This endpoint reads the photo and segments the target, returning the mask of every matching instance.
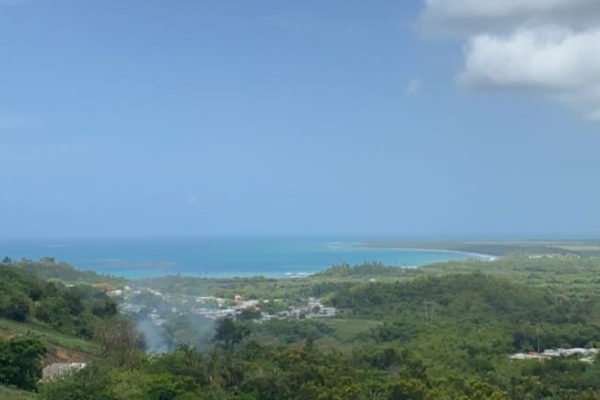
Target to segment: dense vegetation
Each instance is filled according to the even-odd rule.
[[[17,267],[10,265],[0,265],[0,317],[20,322],[33,321],[45,324],[59,332],[81,337],[92,338],[95,333],[95,328],[103,319],[117,315],[117,304],[101,290],[97,290],[87,285],[66,285],[58,281],[45,281]]]
[[[0,384],[10,385],[24,389],[35,389],[42,373],[42,368],[40,359],[46,350],[40,341],[30,338],[15,338],[8,340],[0,339]]]
[[[494,261],[488,261],[477,259],[439,263],[416,268],[404,268],[386,267],[377,262],[354,266],[344,264],[332,267],[320,273],[305,278],[279,279],[259,277],[239,278],[196,278],[172,276],[145,280],[133,283],[134,285],[147,286],[169,293],[205,296],[211,295],[230,299],[237,293],[247,299],[260,298],[281,298],[288,304],[298,304],[310,296],[325,297],[337,291],[373,280],[377,283],[386,283],[407,282],[421,277],[434,276],[444,276],[450,274],[470,274],[481,271],[487,275],[504,278],[516,283],[551,291],[557,296],[569,297],[600,297],[600,290],[597,285],[600,281],[600,257],[590,257],[566,255],[559,257],[534,257],[524,254],[517,254],[502,257]]]
[[[511,362],[507,357],[512,352],[559,346],[595,346],[600,340],[599,320],[589,309],[597,308],[595,299],[561,298],[542,288],[530,288],[503,278],[477,273],[418,278],[402,282],[369,282],[355,284],[333,291],[329,302],[344,311],[345,321],[372,319],[384,322],[349,338],[338,335],[335,321],[302,320],[257,322],[251,319],[224,319],[217,327],[213,347],[203,352],[184,346],[170,354],[137,359],[134,365],[100,365],[42,389],[48,399],[276,399],[563,399],[596,399],[600,391],[599,366],[567,358],[543,362],[535,361]],[[85,397],[69,397],[69,393],[85,393]]]
[[[184,346],[172,353],[138,360],[134,364],[120,365],[98,364],[63,380],[41,387],[45,398],[56,400],[89,400],[146,399],[150,400],[203,399],[225,400],[230,399],[298,400],[319,399],[450,399],[473,400],[546,399],[580,400],[597,398],[599,368],[595,365],[588,366],[576,360],[558,360],[542,363],[536,361],[515,365],[511,376],[504,376],[502,371],[493,372],[480,358],[474,357],[470,370],[455,375],[448,373],[442,374],[432,368],[415,352],[397,345],[358,345],[350,352],[328,349],[318,346],[311,340],[303,340],[296,345],[286,346],[263,346],[256,343],[247,327],[231,320],[223,320],[218,327],[215,346],[210,352],[203,352]]]
[[[0,384],[22,389],[35,390],[42,375],[42,357],[57,359],[60,354],[67,354],[75,350],[83,358],[83,351],[94,351],[102,343],[98,334],[108,326],[112,326],[117,319],[117,304],[102,291],[87,284],[65,284],[52,275],[52,280],[40,279],[47,273],[46,268],[49,261],[34,263],[22,261],[15,264],[5,258],[0,265]],[[0,393],[0,398],[12,399],[31,398],[28,394],[15,390],[2,387]],[[67,274],[75,277],[79,273],[69,267],[65,267],[75,272]],[[66,270],[60,266],[63,277]],[[36,269],[36,273],[30,272],[31,268]],[[89,340],[98,341],[97,345]]]
[[[266,303],[265,309],[305,304],[309,295],[337,308],[336,318],[281,319],[259,320],[260,312],[246,311],[234,319],[226,318],[205,329],[196,329],[202,322],[177,313],[163,325],[171,345],[180,345],[174,352],[149,356],[140,351],[141,339],[130,320],[114,317],[114,303],[102,293],[80,287],[45,281],[10,265],[0,268],[2,316],[18,320],[14,310],[25,309],[24,321],[43,324],[49,328],[90,338],[90,332],[79,329],[78,321],[91,328],[101,356],[82,371],[39,386],[39,397],[48,400],[80,400],[293,399],[526,400],[600,400],[600,362],[584,363],[577,356],[552,359],[510,361],[510,353],[566,347],[598,347],[600,343],[600,296],[596,287],[600,270],[600,259],[594,257],[509,255],[493,262],[472,260],[439,264],[416,269],[387,268],[375,263],[354,267],[341,264],[313,277],[281,280],[260,278],[196,279],[173,277],[143,282],[172,295],[167,299],[140,293],[140,301],[147,297],[149,310],[172,307],[170,301],[186,301],[178,295],[212,295],[230,299],[237,293],[248,299],[281,299]],[[48,307],[55,312],[67,310],[61,325],[43,319],[39,310],[52,299],[61,298],[60,306]],[[0,382],[31,388],[36,386],[4,380]],[[9,339],[0,346],[9,355]]]

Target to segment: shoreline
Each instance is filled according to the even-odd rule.
[[[119,242],[98,245],[93,241],[74,246],[58,242],[49,248],[46,243],[20,244],[4,249],[5,254],[28,254],[20,258],[16,255],[14,260],[40,260],[47,258],[58,264],[65,263],[80,271],[88,271],[102,275],[129,280],[154,279],[164,277],[184,277],[210,279],[247,279],[254,278],[277,279],[291,279],[304,278],[319,274],[333,267],[342,265],[355,266],[371,263],[378,263],[389,268],[413,269],[446,262],[474,260],[489,261],[496,260],[500,254],[467,244],[434,242],[392,242],[361,240],[333,241],[328,238],[297,241],[290,240],[237,242],[223,241],[168,243],[157,249],[158,244],[141,242],[131,249]]]
[[[375,245],[363,244],[361,243],[354,246],[358,248],[369,249],[387,249],[392,250],[394,249],[407,251],[411,251],[432,252],[441,253],[462,254],[472,256],[476,258],[486,259],[490,261],[494,261],[502,256],[466,251],[435,248],[402,247],[400,246]],[[416,267],[424,266],[425,265],[415,266]]]
[[[280,273],[276,272],[266,274],[262,273],[255,274],[253,273],[233,275],[212,275],[196,273],[168,273],[160,275],[135,278],[124,278],[129,280],[138,281],[149,279],[159,279],[167,277],[193,278],[196,279],[254,279],[294,279],[305,278],[313,276],[323,272],[335,266],[331,265],[312,272],[284,272]],[[490,262],[496,261],[500,256],[456,250],[425,248],[421,248],[385,247],[390,250],[396,249],[406,251],[425,252],[446,253],[469,256],[462,261],[466,261],[476,259],[483,261]],[[455,261],[458,260],[441,260],[418,265],[389,265],[382,263],[385,268],[414,269],[424,267],[430,265]],[[369,249],[370,248],[377,249],[377,247],[362,246],[362,244],[358,244],[353,247]]]
[[[501,254],[492,254],[469,250],[451,249],[440,247],[418,247],[420,244],[415,243],[415,246],[406,246],[401,243],[385,242],[364,242],[355,244],[353,247],[365,249],[378,249],[414,251],[448,253],[469,255],[477,258],[486,259],[493,261],[501,257]],[[443,246],[445,243],[436,243],[434,244]],[[426,245],[423,241],[421,245]]]

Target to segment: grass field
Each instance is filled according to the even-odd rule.
[[[4,319],[0,319],[0,337],[11,337],[15,335],[32,335],[37,337],[48,346],[56,346],[79,351],[91,354],[98,354],[99,350],[98,345],[82,339],[54,332],[48,328],[43,326],[29,323],[20,323]],[[0,400],[4,398],[0,396]]]
[[[0,386],[0,400],[35,400],[39,398],[35,393],[28,392],[20,390],[13,389],[2,386]]]

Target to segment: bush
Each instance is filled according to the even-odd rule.
[[[42,375],[41,357],[45,354],[46,350],[42,343],[36,339],[28,338],[16,338],[9,341],[0,340],[0,383],[8,385],[13,385],[19,388],[28,390],[32,390],[36,388],[38,382]]]

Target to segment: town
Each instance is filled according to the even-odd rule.
[[[578,357],[579,361],[590,364],[593,363],[599,350],[595,348],[562,348],[560,349],[547,349],[542,352],[516,353],[509,356],[509,360],[538,360],[542,361],[562,357]]]
[[[120,301],[119,310],[125,314],[134,315],[146,314],[155,326],[160,326],[164,324],[169,314],[175,314],[190,313],[213,320],[227,317],[234,318],[249,316],[258,322],[267,321],[273,319],[300,319],[336,317],[336,307],[327,307],[322,304],[321,299],[309,297],[302,306],[287,306],[283,299],[243,299],[241,295],[237,294],[231,299],[212,296],[189,296],[181,295],[175,296],[150,288],[133,288],[126,286],[122,289],[108,291],[108,295]],[[149,302],[150,297],[153,301]]]

